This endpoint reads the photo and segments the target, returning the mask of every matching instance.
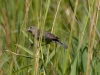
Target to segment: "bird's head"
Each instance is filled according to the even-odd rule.
[[[28,30],[26,31],[31,33],[35,31],[35,26],[31,26],[27,29]]]

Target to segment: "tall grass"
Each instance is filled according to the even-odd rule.
[[[100,21],[99,23],[100,17],[100,0],[74,0],[76,1],[70,0],[1,0],[0,3],[0,54],[0,75],[100,75],[99,67],[100,65],[100,25]],[[59,40],[63,43],[68,45],[68,49],[65,49],[62,47],[53,43],[48,44],[50,45],[40,46],[44,43],[41,41],[43,37],[41,37],[38,42],[35,37],[33,39],[33,36],[26,32],[27,28],[32,25],[34,25],[42,30],[42,35],[44,31],[48,31],[54,34],[59,37]],[[31,43],[35,43],[33,47],[29,49],[29,47]]]

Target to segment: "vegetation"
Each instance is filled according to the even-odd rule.
[[[0,0],[0,51],[0,75],[100,75],[100,24],[100,0]],[[37,44],[42,44],[41,39],[41,37],[39,41],[35,40],[32,35],[26,32],[27,28],[32,25],[35,25],[36,27],[41,29],[43,33],[43,31],[49,31],[59,37],[59,38],[63,43],[68,45],[68,49],[65,49],[62,47],[53,43],[51,43],[48,45],[36,47],[39,45]],[[35,43],[33,47],[29,49],[29,47],[32,42]]]

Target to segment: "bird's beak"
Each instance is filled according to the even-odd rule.
[[[26,31],[27,32],[31,31],[30,30],[29,27]]]

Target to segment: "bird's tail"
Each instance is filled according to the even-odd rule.
[[[64,44],[59,41],[52,41],[58,44],[66,49],[68,48],[67,45]]]

